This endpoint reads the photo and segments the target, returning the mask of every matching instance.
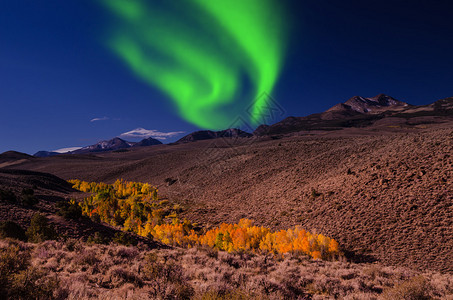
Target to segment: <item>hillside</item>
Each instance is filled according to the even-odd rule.
[[[33,155],[33,156],[38,157],[48,157],[58,155],[61,153],[50,151],[46,151],[42,150],[44,151],[39,151],[34,154]]]
[[[12,165],[17,163],[24,162],[28,160],[33,159],[34,157],[27,154],[14,151],[6,151],[8,152],[1,153],[0,156],[0,168]]]
[[[252,136],[252,134],[236,128],[231,128],[224,130],[218,131],[204,130],[200,131],[196,131],[185,136],[178,140],[176,143],[184,143],[205,140],[221,138],[247,138]]]
[[[88,195],[76,191],[65,181],[53,175],[31,171],[2,169],[0,173],[0,191],[11,190],[11,182],[16,182],[13,191],[18,197],[18,201],[11,202],[0,192],[0,220],[13,220],[25,228],[30,226],[30,216],[38,211],[47,217],[57,231],[58,241],[25,242],[0,238],[0,298],[5,299],[15,299],[19,295],[24,298],[55,299],[113,299],[120,298],[153,299],[306,299],[408,299],[449,299],[453,294],[452,275],[429,270],[414,270],[399,266],[390,266],[377,262],[356,263],[347,261],[341,256],[333,261],[314,259],[295,253],[274,256],[268,253],[251,253],[247,251],[220,251],[201,245],[187,249],[183,247],[167,247],[155,241],[128,234],[140,242],[136,245],[121,245],[127,241],[117,240],[118,229],[86,218],[68,219],[56,214],[58,203],[65,202],[68,197],[80,199]],[[37,200],[33,205],[20,204],[24,189],[32,189]],[[316,195],[311,194],[313,198],[323,197],[320,193]],[[0,226],[0,235],[4,228]]]
[[[112,183],[119,178],[136,181],[149,182],[158,187],[160,193],[178,201],[184,208],[183,216],[208,227],[223,222],[237,222],[242,218],[254,219],[256,224],[276,229],[283,229],[298,225],[312,232],[319,232],[335,238],[345,250],[350,252],[349,256],[358,261],[377,261],[386,264],[449,272],[453,272],[452,244],[453,196],[451,192],[453,185],[453,123],[407,124],[406,119],[393,117],[376,122],[371,127],[359,129],[352,128],[309,135],[293,135],[278,139],[258,138],[235,140],[234,145],[222,139],[133,149],[126,153],[100,153],[95,155],[63,156],[33,160],[15,165],[14,167],[53,173],[65,179],[75,178],[92,181],[103,181]]]
[[[340,130],[344,128],[362,128],[367,127],[384,122],[390,123],[396,119],[393,118],[400,118],[395,125],[408,127],[418,124],[431,124],[451,121],[453,118],[453,98],[448,98],[442,99],[428,105],[421,105],[417,106],[408,104],[383,94],[380,94],[374,97],[368,98],[360,96],[355,96],[343,103],[336,104],[328,110],[303,117],[296,117],[290,116],[281,121],[271,125],[261,125],[253,133],[258,136],[289,134],[304,131],[303,132]]]
[[[338,104],[334,106],[325,112],[334,111],[354,111],[360,113],[369,113],[374,114],[383,112],[389,110],[397,110],[411,106],[404,102],[395,99],[387,95],[383,94],[380,94],[374,97],[367,98],[359,96],[355,96],[343,103]]]
[[[56,230],[59,236],[66,239],[71,238],[83,238],[84,240],[98,232],[111,239],[119,230],[110,226],[90,221],[89,219],[73,220],[64,218],[58,215],[58,202],[67,202],[71,199],[82,199],[85,195],[73,189],[71,184],[64,180],[52,174],[23,170],[9,169],[0,169],[0,220],[3,221],[9,220],[17,223],[24,228],[28,227],[34,214],[39,213],[47,217]],[[158,243],[142,239],[138,239],[153,247],[157,247]]]

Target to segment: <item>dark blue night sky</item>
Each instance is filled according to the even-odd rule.
[[[163,132],[194,131],[199,129],[180,118],[172,104],[163,94],[136,78],[103,44],[105,24],[110,17],[97,1],[80,0],[4,1],[0,3],[0,116],[0,152],[11,150],[33,153],[39,150],[53,150],[66,147],[90,145],[104,139],[109,139],[136,128],[142,128]],[[355,95],[370,97],[382,93],[412,104],[427,104],[453,95],[453,19],[451,15],[453,8],[451,1],[288,1],[280,1],[286,6],[289,28],[289,43],[283,71],[272,96],[286,111],[286,116],[302,116],[324,110]],[[179,135],[165,141],[173,141],[183,135]],[[96,118],[107,119],[90,122]]]

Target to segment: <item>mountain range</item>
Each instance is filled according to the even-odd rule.
[[[163,144],[160,141],[151,137],[144,139],[139,142],[129,142],[117,137],[113,138],[114,139],[101,141],[93,145],[87,146],[70,152],[62,153],[51,151],[39,151],[33,155],[36,157],[48,157],[63,154],[81,154],[102,152],[123,150],[124,149],[139,147],[144,147]],[[231,128],[226,130],[216,131],[207,130],[197,131],[189,134],[180,139],[176,142],[174,144],[191,142],[210,139],[221,138],[242,138],[251,137],[254,135],[236,128]]]
[[[323,112],[301,117],[290,116],[281,121],[271,125],[260,125],[252,134],[237,128],[231,128],[219,131],[204,130],[192,132],[171,144],[178,144],[220,138],[246,138],[290,134],[300,132],[326,131],[339,130],[352,127],[366,127],[374,124],[378,124],[380,120],[385,119],[389,122],[396,122],[399,126],[418,123],[437,122],[444,117],[453,117],[453,97],[443,99],[427,105],[411,105],[384,94],[380,94],[374,97],[367,98],[360,96],[355,96],[343,103],[337,104]],[[158,140],[151,137],[138,142],[129,142],[117,137],[110,140],[106,140],[65,154],[81,154],[121,150],[136,147],[142,147],[163,144]],[[39,151],[33,155],[39,157],[53,156],[61,153],[46,151]]]
[[[72,151],[63,154],[81,154],[101,152],[112,151],[126,149],[134,147],[142,147],[163,144],[160,141],[151,137],[144,139],[139,142],[132,142],[126,141],[116,136],[114,139],[101,141],[93,145],[88,146]],[[34,156],[39,157],[47,157],[57,155],[62,153],[55,152],[49,151],[40,151],[34,154]]]
[[[218,131],[212,131],[208,130],[198,131],[191,133],[178,140],[176,143],[183,143],[196,141],[203,140],[219,138],[241,138],[245,137],[246,138],[254,136],[252,134],[236,128],[229,128],[229,129]]]
[[[390,122],[397,122],[399,127],[410,123],[414,126],[414,121],[419,123],[428,122],[437,122],[436,118],[453,117],[453,97],[442,99],[428,105],[412,105],[395,99],[387,95],[380,94],[374,97],[366,98],[359,96],[355,96],[343,103],[338,104],[321,113],[312,114],[304,117],[288,117],[283,120],[272,125],[261,125],[252,133],[256,136],[276,135],[293,133],[304,131],[323,131],[340,130],[344,128],[357,127],[366,127],[375,124],[380,120],[385,119]]]

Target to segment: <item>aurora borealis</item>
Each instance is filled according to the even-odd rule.
[[[127,66],[136,76],[154,88],[158,89],[173,102],[178,114],[187,121],[201,128],[212,129],[223,129],[230,125],[233,120],[251,106],[248,122],[257,126],[261,120],[261,110],[265,105],[266,97],[258,98],[263,92],[271,93],[278,79],[284,62],[287,33],[284,24],[284,11],[275,0],[220,0],[216,1],[196,0],[169,1],[115,0],[102,0],[102,5],[111,12],[114,18],[108,26],[108,36],[106,44]]]
[[[349,1],[328,0],[318,1],[284,0],[53,0],[44,0],[0,1],[0,98],[3,105],[0,111],[0,153],[12,149],[31,154],[44,149],[50,150],[94,144],[139,128],[161,132],[192,132],[204,129],[225,129],[236,126],[251,133],[261,124],[273,124],[291,116],[298,117],[321,112],[356,95],[370,96],[382,93],[415,105],[426,104],[452,95],[453,57],[449,50],[453,48],[451,13],[453,4],[449,0],[411,2],[386,0],[374,1],[353,0]],[[263,102],[250,107],[262,90],[272,97],[272,102],[283,109],[284,114],[255,121],[250,112],[259,117]],[[166,139],[170,144],[182,136]]]

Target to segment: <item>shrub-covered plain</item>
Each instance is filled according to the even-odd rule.
[[[451,299],[453,295],[453,276],[430,272],[424,273],[402,268],[386,267],[375,264],[354,264],[342,261],[330,261],[314,260],[288,254],[276,259],[269,255],[246,253],[230,253],[209,248],[199,247],[188,249],[151,249],[141,244],[134,246],[87,244],[79,240],[57,241],[49,241],[33,244],[10,240],[0,240],[0,274],[2,299],[27,299],[27,295],[33,295],[41,299],[397,299]]]

